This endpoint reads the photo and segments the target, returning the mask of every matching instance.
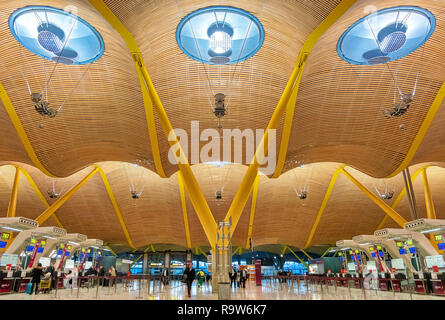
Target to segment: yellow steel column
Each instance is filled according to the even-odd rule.
[[[391,208],[395,209],[402,199],[406,193],[406,188],[404,187],[397,197],[396,199],[391,206]],[[376,230],[379,230],[383,228],[387,221],[389,217],[388,215],[385,215],[377,227]],[[430,166],[427,166],[418,170],[412,175],[411,174],[411,179],[412,183],[414,182],[416,178],[422,171],[422,169],[425,169],[429,167]]]
[[[331,194],[336,181],[341,171],[342,169],[343,171],[344,166],[342,166],[336,170],[332,177],[329,185],[319,210],[317,214],[316,218],[312,227],[308,238],[305,244],[304,248],[306,248],[310,245],[315,234],[315,232],[318,226],[326,206]]]
[[[121,226],[123,232],[125,236],[130,247],[134,249],[136,249],[136,248],[133,244],[125,223],[123,219],[123,217],[113,192],[106,175],[102,169],[96,165],[94,165],[96,171],[98,171],[102,179],[106,189],[115,212]]]
[[[122,37],[126,43],[139,70],[143,78],[151,100],[156,111],[163,130],[170,146],[178,149],[180,160],[179,168],[182,173],[185,187],[210,244],[213,248],[216,238],[216,232],[217,226],[211,211],[183,152],[178,139],[174,133],[173,128],[164,109],[162,104],[144,64],[141,54],[135,40],[130,33],[114,14],[106,5],[102,0],[88,0],[103,16],[110,24]]]
[[[283,256],[286,251],[288,247],[286,246],[284,246],[283,251],[282,249],[281,256],[282,254]]]
[[[178,175],[178,182],[180,194],[182,210],[183,214],[185,232],[186,236],[187,248],[190,249],[191,247],[191,241],[189,228],[189,224],[187,211],[187,207],[185,195],[184,188],[183,180],[181,172],[178,172],[177,177]]]
[[[300,262],[306,266],[307,269],[308,267],[308,265],[300,258],[298,256],[291,248],[287,247],[287,248]]]
[[[152,243],[150,246],[150,247],[152,251],[152,252],[156,252],[155,248],[154,247]]]
[[[426,167],[422,169],[422,173],[424,192],[426,206],[427,216],[428,219],[436,219],[436,214],[435,209],[429,184],[426,171]]]
[[[7,217],[15,217],[16,213],[16,209],[18,192],[18,188],[20,173],[20,171],[18,167],[16,167],[16,170],[13,185],[11,192],[8,208],[7,215]]]
[[[385,178],[390,178],[395,176],[401,172],[404,168],[408,167],[415,155],[422,142],[432,123],[441,105],[445,98],[445,81],[437,93],[434,101],[430,107],[428,112],[418,131],[416,136],[413,141],[405,157],[397,169]]]
[[[260,175],[257,175],[257,177],[254,183],[252,197],[251,210],[250,214],[248,230],[248,234],[245,248],[249,248],[250,246],[250,240],[252,235],[253,229],[254,218],[255,214],[256,206],[258,191],[259,187]],[[232,229],[231,233],[232,235],[236,227],[236,224],[234,229],[233,225],[231,229]],[[235,221],[238,222],[239,220]]]
[[[304,249],[300,249],[300,251],[302,251],[304,255],[305,255],[310,259],[312,260],[312,257],[309,255],[308,254]]]
[[[95,168],[84,178],[76,185],[72,188],[65,194],[56,201],[41,214],[35,220],[41,225],[50,217],[68,200],[75,194],[77,190],[91,178],[98,170],[98,168]]]
[[[287,153],[289,140],[291,132],[295,107],[300,83],[302,78],[303,71],[308,57],[319,38],[350,8],[358,1],[356,0],[343,0],[338,5],[325,19],[309,36],[301,49],[296,68],[297,72],[297,76],[293,85],[293,89],[292,94],[286,105],[286,112],[281,139],[279,155],[277,161],[277,166],[272,178],[276,178],[280,176],[285,162]]]
[[[362,184],[346,171],[342,168],[342,173],[352,181],[359,189],[363,191],[368,198],[376,204],[391,218],[401,227],[403,228],[405,223],[407,222],[403,217],[399,215],[396,211],[385,203],[381,198],[377,196],[366,188]]]
[[[297,64],[293,71],[267,127],[264,135],[258,147],[246,173],[236,194],[229,209],[227,217],[231,217],[236,220],[242,213],[249,196],[251,189],[257,175],[259,167],[268,151],[268,141],[269,131],[278,127],[287,106],[291,109],[295,107],[290,101],[293,96],[296,98],[296,94],[295,90],[297,90],[301,79],[303,69],[307,60],[309,54],[319,37],[347,11],[357,0],[343,0],[328,16],[311,34],[305,42],[297,60]],[[278,172],[274,176],[281,172],[282,163],[284,163],[293,117],[290,113],[294,111],[289,109],[289,112],[280,148],[280,153],[277,165]]]
[[[26,151],[28,156],[34,165],[36,167],[44,173],[49,176],[54,177],[54,175],[49,172],[42,164],[38,158],[33,148],[29,139],[21,122],[3,85],[0,82],[0,98],[7,113],[12,123],[23,146]]]

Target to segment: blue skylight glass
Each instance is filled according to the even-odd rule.
[[[429,10],[414,6],[402,6],[383,9],[362,18],[349,27],[340,38],[337,45],[337,52],[342,59],[350,63],[358,65],[373,65],[390,62],[404,57],[415,51],[425,43],[430,37],[434,31],[436,24],[436,20],[433,14]]]
[[[262,25],[258,19],[247,11],[233,7],[223,6],[214,6],[200,9],[191,13],[182,19],[177,28],[176,35],[177,42],[181,50],[192,59],[209,64],[226,65],[237,63],[253,56],[261,47],[264,41],[264,30]]]
[[[48,60],[66,64],[87,64],[95,61],[103,55],[104,51],[104,43],[100,33],[84,20],[70,13],[63,10],[46,6],[27,6],[12,13],[9,19],[9,27],[13,35],[22,46],[37,55]]]

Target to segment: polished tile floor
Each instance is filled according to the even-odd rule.
[[[88,289],[83,288],[79,291],[76,289],[68,289],[58,290],[56,296],[54,291],[49,294],[27,295],[29,294],[12,294],[0,296],[0,300],[91,300],[95,299],[106,300],[131,300],[135,299],[148,300],[216,300],[218,296],[216,293],[212,293],[211,286],[206,284],[201,288],[194,283],[192,289],[192,297],[188,299],[185,286],[180,281],[174,281],[169,285],[164,287],[158,283],[150,282],[150,292],[145,282],[139,288],[139,282],[131,283],[127,286],[123,284],[118,284],[117,287],[96,287]],[[233,300],[426,300],[424,299],[435,300],[440,299],[445,300],[443,297],[430,296],[426,296],[415,294],[382,292],[380,291],[355,289],[329,287],[329,288],[312,285],[307,286],[303,281],[299,287],[295,281],[294,285],[273,283],[267,281],[261,286],[257,286],[252,282],[248,282],[245,288],[232,288],[231,296]]]

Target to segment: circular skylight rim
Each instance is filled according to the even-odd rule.
[[[398,60],[407,56],[422,47],[430,38],[434,32],[436,27],[436,19],[433,13],[426,9],[418,6],[398,6],[396,7],[392,7],[379,10],[361,18],[348,27],[346,31],[342,34],[337,43],[337,53],[341,59],[349,63],[357,65],[376,65]],[[378,63],[373,64],[366,61],[358,61],[347,56],[342,49],[343,44],[350,33],[361,24],[366,22],[366,20],[380,14],[384,14],[390,12],[396,12],[402,10],[410,10],[424,16],[429,22],[429,28],[428,32],[423,34],[423,40],[421,41],[415,46],[402,50],[403,46],[397,50],[391,52],[392,56],[386,55],[376,58],[387,58]],[[375,42],[375,49],[378,50],[380,49]],[[363,55],[370,51],[365,51],[361,53]],[[387,27],[385,27],[379,31],[381,31]]]
[[[238,8],[230,6],[211,6],[203,8],[194,11],[182,18],[176,29],[176,42],[181,51],[189,57],[199,62],[211,65],[229,65],[241,62],[250,58],[254,56],[261,48],[264,42],[265,36],[265,32],[262,24],[259,19],[249,12],[243,9]],[[212,11],[224,11],[242,15],[244,17],[249,19],[256,27],[259,33],[258,38],[258,42],[254,49],[250,51],[246,54],[241,55],[240,57],[225,63],[214,63],[210,61],[195,55],[190,52],[183,44],[181,38],[182,31],[189,21],[198,16],[205,13],[211,12]],[[218,57],[224,58],[224,56],[222,55]],[[207,28],[211,27],[209,25]]]
[[[21,35],[16,32],[15,23],[18,18],[22,15],[34,11],[46,11],[57,14],[63,15],[77,21],[77,22],[88,29],[97,41],[96,46],[97,44],[99,48],[92,58],[81,60],[72,60],[74,63],[64,63],[68,65],[84,65],[95,62],[102,57],[105,51],[105,44],[101,34],[89,23],[85,20],[78,16],[66,11],[65,10],[49,6],[37,5],[29,5],[15,10],[9,17],[8,24],[10,31],[16,40],[26,49],[36,55],[46,60],[57,62],[57,56],[50,56],[50,54],[45,55],[43,50],[40,52],[31,48],[27,43],[23,41]],[[61,53],[72,50],[68,47],[63,47]],[[59,60],[69,59],[61,55]],[[42,47],[44,51],[48,49]],[[70,43],[70,39],[66,44]],[[54,25],[58,27],[60,26]],[[58,61],[62,63],[64,62]]]

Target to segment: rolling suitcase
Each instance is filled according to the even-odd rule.
[[[32,293],[32,284],[31,282],[27,284],[25,292],[26,292],[26,293],[31,295]]]

